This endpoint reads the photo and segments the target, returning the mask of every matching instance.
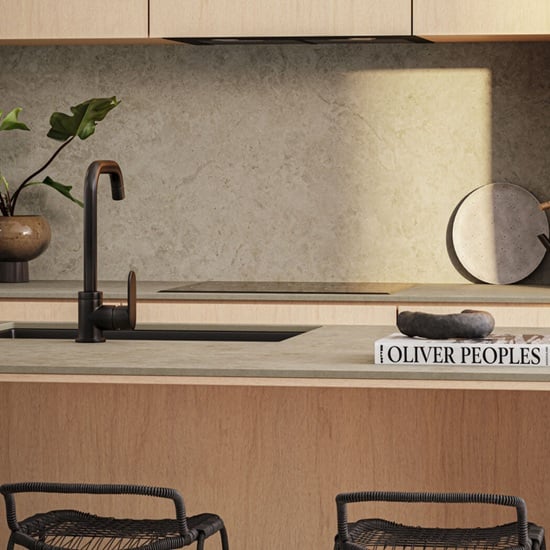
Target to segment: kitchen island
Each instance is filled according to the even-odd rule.
[[[322,326],[281,342],[198,342],[108,341],[102,344],[77,344],[69,340],[1,340],[0,391],[0,425],[6,441],[0,448],[1,481],[41,480],[133,483],[172,486],[183,491],[189,514],[213,511],[224,517],[233,549],[331,548],[336,528],[334,497],[338,492],[369,489],[494,492],[516,494],[526,499],[531,521],[550,526],[550,513],[547,507],[550,484],[547,462],[550,444],[544,436],[550,426],[549,408],[550,368],[491,367],[379,366],[373,364],[373,340],[392,331],[386,327]],[[463,521],[471,525],[510,520],[489,509],[416,508],[384,505],[364,513],[414,522],[440,524]],[[157,514],[148,504],[107,500],[100,511],[116,515]]]

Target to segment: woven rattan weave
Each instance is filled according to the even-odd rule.
[[[366,492],[337,495],[338,533],[335,546],[335,550],[355,550],[402,549],[411,550],[417,549],[449,550],[545,550],[544,528],[527,522],[527,514],[524,501],[518,497],[498,495],[459,493],[429,493]],[[493,527],[473,528],[433,528],[404,525],[381,519],[362,519],[348,524],[347,517],[347,504],[368,501],[419,502],[450,503],[483,503],[516,507],[518,521]]]
[[[197,542],[197,550],[202,550],[205,539],[216,533],[220,533],[223,550],[228,550],[227,534],[222,519],[215,514],[207,513],[187,517],[182,497],[175,489],[127,485],[110,485],[31,483],[19,483],[0,486],[0,492],[5,498],[8,523],[11,533],[7,550],[12,550],[15,544],[34,550],[169,550],[183,547]],[[177,516],[173,519],[127,519],[98,516],[75,510],[56,510],[37,514],[23,520],[17,521],[15,503],[15,494],[24,492],[72,493],[89,494],[126,494],[159,497],[173,500]]]

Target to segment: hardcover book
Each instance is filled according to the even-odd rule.
[[[463,339],[459,338],[438,340],[406,336],[400,333],[395,333],[375,341],[375,364],[434,365],[526,366],[531,367],[541,367],[550,366],[550,335],[532,334],[513,334],[491,335],[485,338],[475,339]]]

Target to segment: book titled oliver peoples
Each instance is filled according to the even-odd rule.
[[[486,338],[474,339],[464,339],[458,338],[438,340],[406,336],[400,333],[395,333],[375,341],[375,364],[432,365],[450,365],[513,366],[543,367],[550,366],[550,335],[534,334],[512,334],[490,335]]]

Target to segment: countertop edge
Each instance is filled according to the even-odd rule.
[[[479,391],[550,391],[550,377],[547,381],[527,380],[523,381],[511,380],[439,380],[429,379],[347,378],[241,377],[217,376],[180,376],[89,374],[62,374],[0,373],[0,383],[80,384],[137,385],[201,386],[254,387],[278,387],[334,389],[438,390]]]
[[[364,303],[377,304],[414,303],[484,303],[507,304],[550,304],[550,286],[540,285],[496,285],[467,283],[463,284],[419,284],[411,283],[409,287],[387,294],[378,293],[368,294],[263,293],[255,292],[160,292],[173,286],[177,283],[164,281],[137,281],[138,300],[145,302],[302,302]],[[29,300],[50,301],[63,300],[76,301],[78,293],[82,285],[81,281],[32,281],[28,283],[0,283],[0,300]],[[105,300],[125,300],[127,291],[126,283],[115,281],[100,281],[98,287]]]

